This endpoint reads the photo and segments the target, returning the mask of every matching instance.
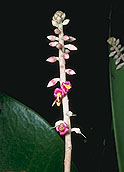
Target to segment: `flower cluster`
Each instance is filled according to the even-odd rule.
[[[64,45],[64,41],[69,42],[75,41],[76,39],[74,37],[66,35],[64,35],[62,29],[61,31],[60,25],[66,25],[68,24],[70,20],[69,19],[65,19],[65,13],[64,13],[61,11],[57,11],[54,15],[52,19],[52,25],[56,27],[56,30],[55,28],[54,33],[57,35],[50,35],[46,37],[51,41],[49,44],[51,47],[55,47],[60,50],[62,50],[63,55],[63,59],[65,60],[69,59],[70,55],[69,54],[71,50],[77,50],[77,47],[69,43],[69,44]],[[61,87],[54,90],[54,97],[56,98],[52,105],[52,106],[56,103],[57,106],[60,106],[62,98],[66,95],[71,88],[72,86],[70,82],[71,81],[64,81],[66,82],[62,82]],[[53,79],[49,81],[47,87],[49,87],[53,86],[58,82],[60,82],[60,78],[53,78]],[[55,63],[55,62],[60,60],[60,57],[52,56],[50,56],[46,61],[51,63]],[[64,72],[69,75],[73,75],[77,73],[74,70],[70,69],[65,69],[65,71]],[[62,35],[62,36],[59,35],[63,34]],[[61,43],[62,41],[63,43],[63,44]],[[61,40],[60,38],[61,36]]]
[[[60,72],[60,78],[54,78],[49,81],[47,85],[47,87],[51,87],[55,85],[59,82],[60,82],[60,87],[54,89],[54,94],[53,94],[55,99],[52,105],[52,107],[55,103],[58,106],[60,106],[62,101],[62,103],[67,105],[66,107],[67,108],[65,111],[65,112],[68,111],[67,114],[63,113],[63,114],[65,121],[64,120],[60,120],[55,123],[55,127],[57,132],[59,132],[60,135],[64,135],[68,133],[68,134],[74,131],[75,132],[79,134],[81,134],[85,137],[81,132],[79,128],[72,128],[71,130],[70,121],[69,123],[71,115],[72,116],[77,116],[70,111],[67,110],[69,109],[67,98],[67,94],[70,90],[72,87],[72,86],[71,82],[66,80],[66,75],[64,74],[73,75],[77,73],[73,70],[69,68],[67,70],[65,67],[65,60],[69,59],[70,58],[70,54],[69,56],[71,50],[78,50],[76,49],[78,48],[70,43],[76,40],[74,37],[66,35],[64,35],[63,28],[63,26],[68,24],[70,20],[69,19],[65,19],[66,15],[61,11],[57,11],[54,15],[52,19],[52,25],[57,28],[54,29],[54,31],[55,35],[51,35],[47,36],[48,40],[50,40],[49,46],[57,48],[59,52],[59,56],[52,56],[48,57],[46,61],[52,63],[59,62]],[[70,42],[66,44],[63,43],[66,42]],[[64,98],[65,96],[65,100]]]
[[[124,46],[122,47],[120,43],[120,40],[115,38],[116,37],[111,37],[106,41],[110,44],[111,48],[110,46],[110,52],[109,57],[113,57],[114,61],[115,59],[115,64],[117,65],[116,70],[120,69],[124,64],[124,53],[121,52],[124,51]]]
[[[70,82],[71,81],[65,81],[64,83],[63,81],[61,88],[56,88],[54,91],[54,97],[57,99],[53,102],[53,106],[56,102],[57,106],[60,106],[62,98],[64,97],[71,88],[72,86]]]

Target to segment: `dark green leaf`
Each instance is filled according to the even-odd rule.
[[[51,126],[39,115],[35,112],[29,108],[10,97],[4,94],[0,94],[0,172],[10,171],[19,172],[63,172],[64,149],[64,142],[56,132],[55,129],[51,129]],[[77,169],[73,166],[72,171],[77,172]]]
[[[110,59],[110,83],[111,97],[112,111],[113,125],[115,140],[117,156],[119,169],[119,172],[124,172],[124,68],[123,66],[120,70],[116,70],[116,65],[115,67],[114,59]]]

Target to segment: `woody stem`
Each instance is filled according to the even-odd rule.
[[[70,172],[71,170],[71,154],[72,150],[71,135],[71,125],[70,118],[71,117],[67,116],[67,112],[69,111],[69,104],[68,95],[66,94],[62,100],[63,112],[63,118],[65,122],[65,124],[66,122],[69,128],[69,133],[65,135],[65,151],[64,168],[64,172]],[[64,37],[63,29],[63,25],[61,24],[59,24],[58,28],[60,31],[59,38],[59,42],[62,46],[61,50],[60,48],[59,51],[59,60],[60,76],[60,85],[64,82],[66,81],[65,64],[65,60],[63,56],[64,52],[64,44],[63,35]]]

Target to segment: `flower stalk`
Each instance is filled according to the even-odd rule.
[[[72,149],[71,136],[71,126],[70,117],[66,115],[69,110],[69,103],[68,96],[66,93],[66,97],[65,95],[62,100],[63,112],[63,119],[68,126],[69,130],[68,134],[65,135],[65,151],[64,168],[64,172],[70,172],[71,170],[71,153]],[[62,86],[62,83],[66,81],[65,64],[65,60],[63,56],[64,56],[64,41],[63,36],[64,38],[63,26],[62,21],[58,26],[59,31],[60,29],[59,38],[59,44],[63,45],[61,46],[63,47],[59,49],[59,62],[60,78],[60,86]]]
[[[56,88],[54,91],[54,97],[56,98],[53,103],[52,106],[56,105],[55,104],[59,107],[62,103],[63,113],[63,119],[58,121],[55,123],[55,127],[51,127],[54,128],[56,128],[56,131],[59,132],[60,135],[65,135],[65,149],[64,168],[64,172],[70,172],[71,170],[71,159],[72,147],[71,136],[71,132],[76,132],[77,134],[81,134],[82,136],[86,138],[84,134],[82,134],[80,129],[78,128],[71,128],[71,122],[70,117],[73,116],[77,116],[69,110],[69,104],[68,93],[70,90],[72,86],[70,82],[66,80],[66,74],[71,75],[72,75],[76,74],[74,70],[70,69],[66,69],[66,60],[70,58],[69,54],[71,50],[77,50],[77,47],[76,47],[70,43],[70,42],[77,40],[74,37],[66,35],[64,35],[63,28],[63,26],[68,24],[70,20],[69,19],[65,19],[65,13],[64,13],[61,11],[57,11],[54,15],[52,19],[52,25],[56,27],[55,31],[54,29],[55,36],[53,35],[47,36],[47,37],[51,42],[48,44],[52,47],[56,47],[58,49],[59,53],[58,57],[54,56],[49,57],[46,61],[52,63],[59,62],[59,66],[60,78],[54,78],[48,82],[47,88],[53,86],[59,82],[60,84],[60,88]],[[69,42],[69,43],[70,44],[64,44],[65,41]]]

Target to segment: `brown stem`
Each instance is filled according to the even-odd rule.
[[[62,99],[63,113],[63,118],[64,120],[67,124],[69,128],[69,133],[65,135],[65,152],[64,167],[64,172],[70,172],[71,170],[71,153],[72,149],[71,136],[71,126],[70,117],[66,115],[69,110],[69,104],[68,95],[67,95]],[[64,82],[66,81],[65,64],[65,59],[63,58],[64,46],[64,42],[63,37],[64,35],[63,30],[63,26],[61,23],[58,28],[61,31],[59,35],[59,43],[62,45],[62,49],[59,49],[59,60],[60,76],[60,85]]]

